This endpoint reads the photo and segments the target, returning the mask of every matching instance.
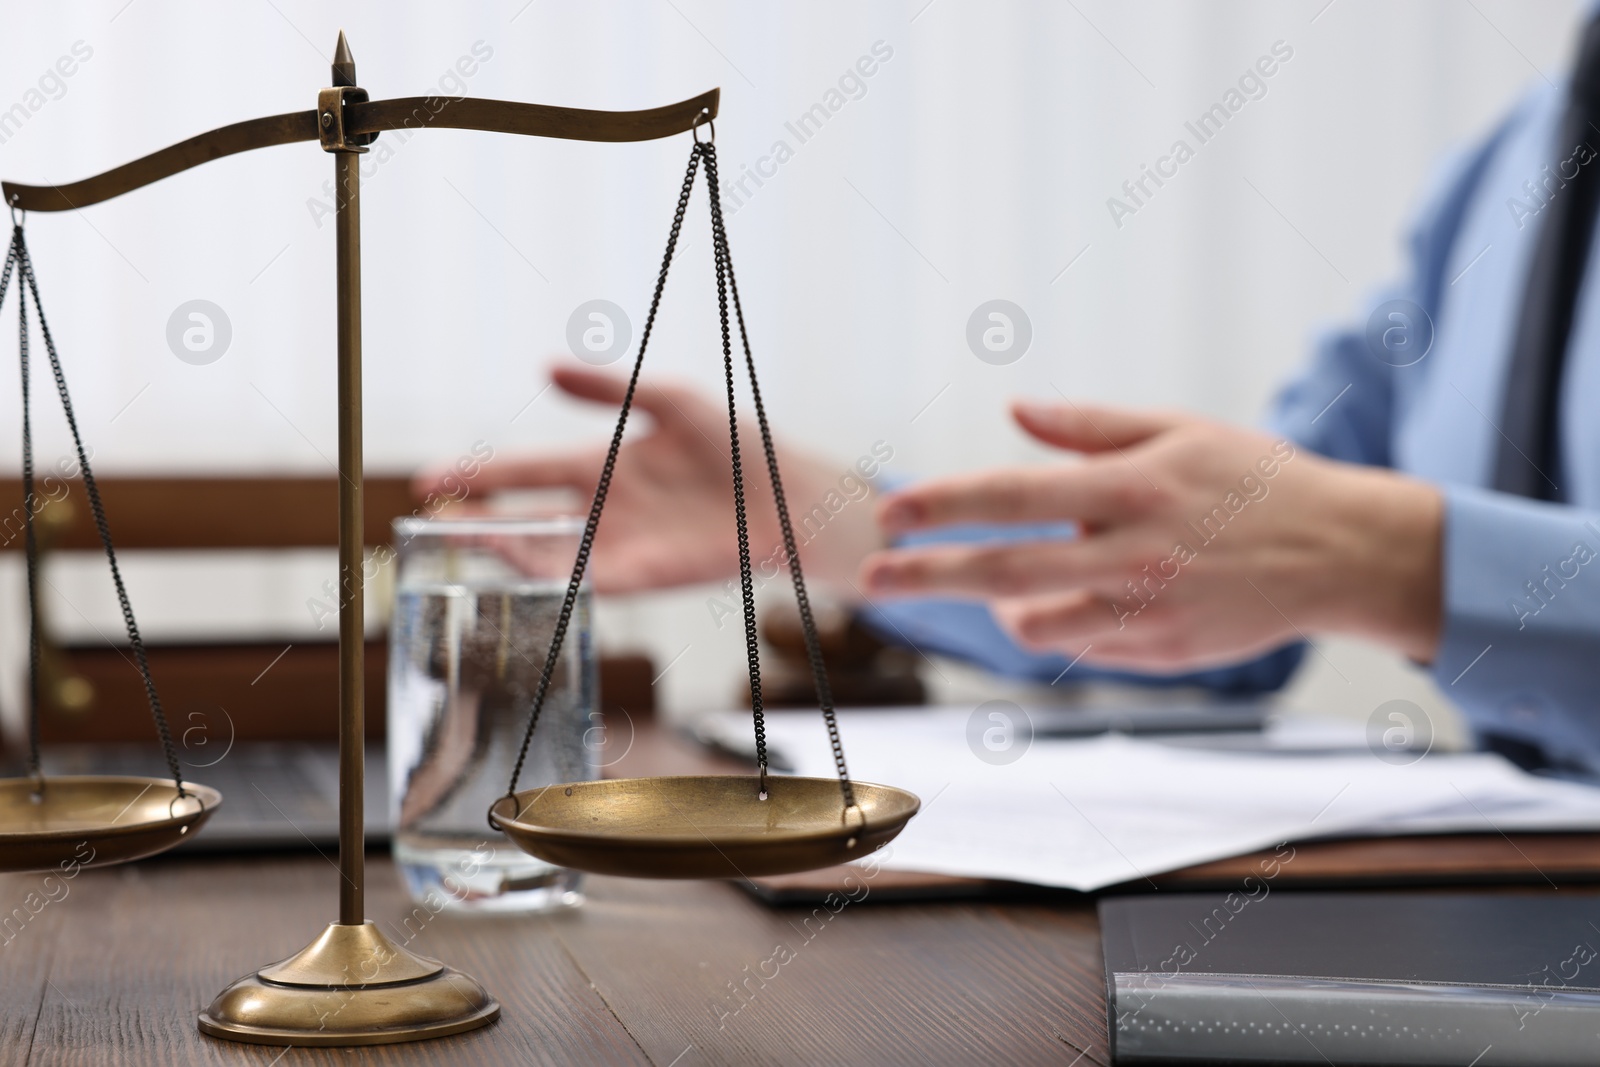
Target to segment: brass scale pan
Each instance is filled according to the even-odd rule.
[[[643,878],[718,878],[751,877],[820,868],[864,857],[896,836],[920,807],[917,797],[902,789],[849,780],[836,744],[840,780],[766,775],[765,744],[758,730],[759,776],[676,776],[565,783],[517,792],[514,785],[491,809],[488,822],[524,850],[550,863],[591,872]],[[222,799],[215,789],[160,779],[111,776],[0,779],[0,872],[40,870],[70,865],[97,866],[143,858],[176,846],[201,827]],[[3,184],[11,209],[60,210],[96,203],[218,157],[264,146],[317,139],[316,111],[253,120],[212,131],[81,182],[58,187]],[[604,113],[484,100],[460,100],[439,115],[437,125],[525,133],[550,133],[563,126],[583,122],[588,139],[634,140],[637,126],[688,111],[709,127],[719,95],[714,92],[649,112]],[[362,134],[403,127],[417,111],[421,98],[351,103],[344,121],[347,133]],[[576,594],[629,408],[624,404],[569,591]],[[691,161],[706,158],[717,252],[732,281],[716,186],[714,148],[697,138]],[[809,643],[816,639],[786,508],[779,507]],[[524,741],[526,753],[565,627],[558,627]],[[779,480],[748,346],[745,350],[771,475]],[[812,654],[824,715],[836,741],[831,698],[819,655]],[[678,230],[675,225],[650,313],[653,320]],[[725,306],[722,335],[731,388],[732,366]],[[748,570],[748,547],[741,522],[741,550]],[[633,372],[636,381],[644,354],[642,345]],[[752,647],[751,680],[759,681]],[[759,697],[752,710],[760,722]],[[609,119],[618,127],[606,136]]]
[[[492,806],[490,820],[520,848],[550,863],[604,874],[649,878],[751,878],[826,867],[862,858],[895,837],[918,809],[917,797],[901,789],[853,781],[856,808],[841,809],[839,781],[830,778],[769,776],[766,801],[759,799],[760,781],[757,776],[683,776],[619,779],[555,785],[503,797]]]
[[[46,779],[37,793],[38,782],[28,778],[0,779],[0,872],[67,870],[74,866],[95,867],[141,859],[174,847],[199,829],[221,802],[221,794],[208,787],[185,782],[187,797],[180,797],[173,780],[125,776],[61,776]]]

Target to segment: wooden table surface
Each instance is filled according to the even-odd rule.
[[[215,1041],[198,1034],[194,1015],[231,980],[301,948],[336,912],[337,873],[326,860],[310,855],[170,860],[82,873],[64,898],[45,907],[0,950],[0,1064],[639,1064],[1064,1063],[1105,1063],[1105,1028],[1097,926],[1090,905],[873,904],[870,895],[837,911],[764,907],[730,884],[589,879],[589,902],[567,914],[536,918],[437,917],[412,925],[408,946],[478,977],[503,1005],[500,1021],[475,1033],[408,1045],[348,1050],[277,1049]],[[402,942],[409,908],[388,858],[373,854],[369,864],[368,915]],[[0,901],[10,908],[39,886],[40,875],[0,877]],[[776,962],[779,944],[793,956]]]
[[[478,978],[503,1005],[500,1021],[473,1033],[426,1042],[365,1049],[286,1049],[215,1041],[199,1035],[194,1017],[228,982],[303,948],[337,913],[337,872],[330,853],[173,857],[82,873],[71,882],[46,884],[42,875],[0,875],[0,1067],[24,1064],[518,1064],[838,1064],[1107,1063],[1103,979],[1094,904],[1085,898],[1033,903],[881,903],[869,877],[834,906],[768,907],[735,885],[713,882],[647,882],[590,876],[583,907],[549,917],[496,918],[415,912],[385,851],[368,853],[367,915],[413,951],[438,958]],[[610,771],[625,774],[720,772],[741,769],[645,725]],[[36,916],[4,923],[32,894]]]
[[[367,914],[409,949],[450,963],[479,979],[503,1005],[500,1021],[475,1033],[407,1045],[345,1050],[282,1049],[214,1041],[198,1034],[194,1016],[228,982],[302,948],[337,912],[337,873],[331,858],[309,853],[163,858],[47,884],[41,875],[0,875],[0,1064],[653,1064],[670,1067],[710,1064],[1103,1064],[1108,1062],[1101,956],[1093,900],[1073,894],[992,900],[886,902],[894,876],[866,877],[833,905],[767,906],[733,884],[705,882],[643,882],[591,876],[585,906],[556,916],[513,918],[430,916],[408,902],[386,853],[368,857]],[[1483,837],[1303,846],[1291,869],[1311,882],[1387,864],[1406,881],[1442,862],[1460,872],[1476,865],[1522,880],[1594,881],[1600,870],[1600,841],[1595,836]],[[716,762],[650,730],[615,768],[633,775],[710,770]],[[1177,879],[1170,888],[1229,883],[1250,869],[1243,859]]]

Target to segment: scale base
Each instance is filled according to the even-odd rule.
[[[473,978],[394,944],[369,921],[359,926],[330,924],[320,937],[300,953],[229,985],[198,1018],[199,1031],[211,1037],[261,1044],[300,1046],[359,1046],[396,1043],[439,1037],[474,1029],[497,1020],[501,1007]]]

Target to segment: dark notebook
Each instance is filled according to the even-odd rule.
[[[191,750],[184,751],[184,778],[218,789],[224,802],[200,833],[192,836],[177,850],[182,853],[260,849],[331,849],[338,845],[339,765],[336,743],[242,741],[214,754],[208,752],[190,764]],[[46,774],[122,774],[162,776],[166,769],[160,748],[151,744],[60,744],[45,746],[43,757]],[[390,836],[385,748],[380,744],[367,744],[365,790],[366,840],[369,847],[384,844]],[[26,773],[18,764],[11,773]]]
[[[1102,900],[1100,906],[1113,1060],[1125,1063],[1437,1064],[1470,1067],[1600,1064],[1600,895],[1573,889],[1535,893],[1290,893],[1249,878],[1252,888],[1229,893],[1163,894]]]

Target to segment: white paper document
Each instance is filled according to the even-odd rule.
[[[882,866],[896,869],[1011,880],[1087,891],[1308,838],[1340,835],[1574,829],[1600,829],[1600,788],[1530,776],[1493,754],[1433,754],[1404,765],[1388,764],[1366,749],[1229,751],[1225,748],[1191,747],[1117,734],[1075,739],[1034,738],[1010,763],[987,762],[981,730],[969,744],[969,712],[932,709],[841,712],[840,722],[851,778],[908,788],[922,799],[922,809],[890,847]],[[814,711],[767,713],[768,743],[801,775],[832,777],[836,772],[821,715]],[[750,719],[748,714],[717,716],[712,732],[749,747]]]

